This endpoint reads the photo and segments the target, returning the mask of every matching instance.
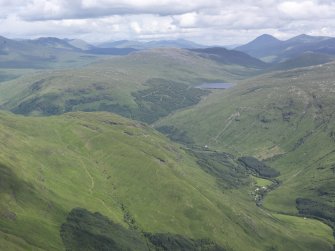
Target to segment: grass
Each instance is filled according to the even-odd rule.
[[[332,208],[334,204],[334,147],[335,129],[333,117],[334,100],[332,95],[335,64],[268,74],[242,81],[231,89],[214,91],[208,96],[191,87],[202,82],[239,80],[255,73],[252,69],[237,66],[222,65],[182,50],[164,50],[142,51],[128,56],[105,60],[82,68],[66,70],[38,72],[0,84],[0,104],[2,108],[27,115],[50,115],[73,111],[110,111],[151,123],[174,140],[192,145],[203,146],[195,151],[184,150],[149,126],[108,113],[94,112],[75,112],[46,117],[27,117],[0,112],[0,248],[8,250],[65,250],[60,230],[73,208],[83,208],[91,212],[97,212],[122,227],[151,234],[163,234],[162,241],[166,236],[181,236],[181,240],[209,239],[228,250],[332,250],[334,241],[330,227],[318,221],[298,217],[297,197],[309,202],[304,204],[303,210],[312,216],[315,208]],[[263,185],[270,181],[259,178],[250,178],[236,160],[244,156],[252,156],[260,161],[250,169],[273,171],[281,182],[280,186],[266,195],[261,207],[256,206],[253,194],[255,187],[249,184],[252,179]],[[217,151],[204,151],[204,145]]]
[[[183,136],[198,145],[206,145],[210,148],[231,153],[237,156],[252,156],[262,160],[280,173],[281,186],[268,194],[263,204],[267,208],[274,211],[298,215],[296,199],[300,198],[309,199],[333,208],[335,203],[333,194],[335,178],[333,168],[335,162],[334,127],[334,101],[333,94],[335,90],[333,84],[335,63],[323,64],[325,65],[267,74],[242,81],[234,87],[224,91],[213,91],[211,95],[194,107],[181,111],[162,119],[155,124],[156,128],[165,127],[173,127],[175,131],[185,132]]]
[[[302,234],[306,234],[310,236],[310,238],[308,241],[309,245],[312,250],[317,250],[319,249],[318,245],[316,241],[318,238],[322,238],[326,241],[332,241],[331,232],[331,230],[324,224],[319,221],[302,217],[298,217],[280,214],[274,214],[274,217],[281,221],[285,221],[290,228],[301,233]],[[291,230],[287,229],[285,234],[289,235],[291,234]]]
[[[271,181],[267,179],[261,178],[254,176],[252,176],[252,178],[256,186],[261,187],[266,187],[272,184],[272,182]]]
[[[297,229],[288,227],[286,220],[278,221],[256,206],[248,194],[249,187],[245,186],[240,189],[222,189],[213,176],[203,171],[197,164],[195,158],[151,128],[139,123],[106,113],[69,113],[61,116],[41,117],[25,117],[1,112],[0,138],[3,143],[0,147],[1,176],[9,183],[1,183],[0,199],[0,244],[10,250],[64,250],[60,229],[70,211],[79,207],[102,214],[114,222],[125,227],[130,223],[137,229],[154,234],[159,233],[169,233],[195,239],[209,239],[228,250],[265,250],[271,242],[280,250],[314,250],[309,247],[310,234],[302,233]],[[330,250],[333,244],[330,237],[315,238],[315,244],[322,250]],[[292,231],[290,237],[281,233],[288,230]],[[316,221],[315,228],[325,226]]]
[[[255,173],[259,176],[265,178],[273,178],[279,176],[280,173],[274,169],[268,166],[263,162],[253,157],[248,156],[246,157],[241,157],[238,159],[241,164],[242,164],[251,171]]]
[[[196,104],[206,92],[202,90],[189,87],[205,82],[226,81],[243,78],[255,73],[255,69],[234,65],[223,65],[188,51],[175,49],[159,49],[135,53],[127,56],[106,59],[84,67],[67,70],[47,71],[26,76],[4,83],[0,87],[0,93],[7,93],[0,96],[0,104],[3,109],[10,110],[15,113],[29,115],[54,115],[72,111],[110,111],[132,119],[136,119],[150,123],[176,110]]]

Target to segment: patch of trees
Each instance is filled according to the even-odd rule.
[[[140,231],[133,229],[128,229],[120,225],[115,223],[106,217],[99,213],[93,213],[81,208],[74,208],[68,215],[65,223],[61,225],[60,234],[66,250],[69,251],[79,251],[83,250],[88,251],[108,251],[112,250],[147,251],[154,250],[179,251],[193,251],[197,250],[208,251],[223,251],[226,250],[212,241],[204,239],[196,240],[180,235],[175,235],[167,233],[160,233],[156,234]]]
[[[107,111],[119,114],[119,115],[149,123],[151,123],[162,117],[167,115],[176,110],[197,104],[201,100],[202,96],[207,95],[209,91],[190,87],[185,84],[173,82],[162,79],[153,79],[146,82],[147,89],[132,93],[138,108],[134,108],[116,103],[112,96],[101,90],[101,86],[93,85],[93,89],[88,88],[84,89],[73,89],[69,90],[65,93],[52,93],[39,96],[33,96],[12,109],[12,112],[26,115],[35,112],[45,116],[61,114],[67,112],[79,110],[84,111]],[[39,91],[43,86],[45,80],[41,80],[34,83],[30,88],[32,92]]]
[[[36,111],[42,114],[43,115],[54,115],[63,113],[64,111],[63,107],[62,107],[58,104],[58,100],[59,96],[55,94],[49,94],[39,97],[34,97],[25,101],[21,103],[16,107],[11,110],[13,113],[22,114],[26,115]]]
[[[324,221],[333,228],[334,234],[335,236],[335,207],[316,201],[310,199],[302,198],[297,198],[296,201],[296,206],[299,212],[299,214],[307,216],[315,217],[316,218],[321,219]]]
[[[155,234],[145,233],[145,237],[155,246],[154,250],[161,251],[165,251],[169,250],[174,251],[211,251],[209,250],[216,251],[224,251],[225,249],[219,246],[214,242],[210,240],[206,239],[194,240],[181,235],[174,235],[167,233],[161,233]]]
[[[114,99],[110,95],[102,93],[98,94],[96,93],[93,95],[91,91],[87,91],[84,95],[73,95],[73,98],[65,100],[64,112],[68,112],[78,110],[89,112],[98,111],[106,111],[115,113],[125,117],[132,118],[132,113],[129,107],[115,103]]]
[[[107,111],[119,114],[126,117],[131,118],[132,116],[132,112],[129,107],[113,103],[113,100],[111,96],[106,94],[95,94],[93,95],[90,93],[81,94],[77,93],[72,93],[70,98],[60,96],[63,94],[47,94],[42,96],[34,97],[22,102],[16,107],[11,110],[14,113],[27,115],[33,112],[37,112],[42,115],[46,116],[55,115],[78,110],[85,111]],[[37,86],[33,88],[38,88]]]
[[[134,118],[148,123],[152,123],[162,117],[166,116],[172,112],[177,110],[183,108],[194,105],[201,101],[202,96],[207,95],[209,91],[196,88],[192,88],[185,84],[169,81],[162,79],[150,79],[146,84],[149,88],[131,94],[135,97],[135,101],[138,106],[138,110],[134,112]]]
[[[192,139],[188,136],[186,131],[181,130],[173,126],[162,126],[155,129],[164,134],[172,140],[178,142],[186,144],[192,144],[194,143]]]
[[[121,209],[123,212],[123,218],[124,222],[128,225],[130,229],[136,230],[140,228],[138,226],[136,222],[136,221],[131,214],[124,204],[121,204]]]
[[[190,151],[190,153],[194,155],[197,159],[197,164],[206,172],[216,178],[218,185],[224,189],[238,188],[238,187],[249,184],[248,174],[246,169],[234,160],[230,154],[225,153],[221,153],[208,151],[208,152],[204,151],[200,152],[196,151]]]
[[[248,156],[246,157],[241,157],[238,159],[240,163],[244,164],[243,165],[254,173],[256,173],[257,176],[265,178],[272,178],[276,177],[280,175],[280,172],[268,166],[263,162],[253,157]]]

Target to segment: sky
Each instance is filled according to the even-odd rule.
[[[335,36],[335,0],[224,0],[0,0],[0,35],[10,38],[33,38],[50,36],[64,38],[77,38],[85,40],[91,43],[96,43],[126,39],[146,41],[153,40],[186,39],[209,45],[228,45],[245,43],[262,34],[270,34],[280,39],[286,39],[302,33],[312,35]]]

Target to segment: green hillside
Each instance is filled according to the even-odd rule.
[[[25,117],[1,112],[0,139],[2,143],[0,149],[0,250],[65,250],[65,246],[71,250],[79,250],[84,239],[88,250],[106,250],[113,245],[128,247],[134,243],[147,247],[152,245],[196,247],[220,247],[225,250],[331,250],[334,241],[329,227],[315,220],[272,214],[255,205],[253,196],[249,195],[254,188],[244,173],[236,174],[243,170],[232,156],[219,154],[213,165],[217,166],[217,174],[227,170],[232,174],[241,175],[247,183],[224,187],[219,184],[216,174],[205,171],[206,152],[194,150],[194,155],[184,150],[178,145],[169,141],[155,130],[140,123],[107,113],[69,113],[61,116],[39,117]]]
[[[335,61],[335,57],[333,55],[318,53],[310,52],[306,52],[296,57],[295,57],[281,63],[275,65],[271,68],[268,70],[286,70],[311,66],[323,64]]]
[[[253,68],[248,68],[237,65],[224,65],[202,57],[189,51],[177,49],[157,49],[132,54],[127,56],[104,60],[83,68],[60,71],[43,72],[32,75],[26,75],[18,79],[4,83],[0,85],[0,104],[3,109],[10,110],[15,113],[29,115],[51,115],[74,111],[110,111],[131,118],[151,123],[159,118],[167,115],[172,111],[198,103],[207,92],[189,87],[208,81],[231,81],[235,79],[242,79],[258,71]]]
[[[243,81],[234,87],[224,91],[215,91],[205,100],[193,108],[181,111],[159,121],[156,125],[157,129],[171,127],[185,138],[191,139],[195,144],[229,152],[237,156],[253,156],[265,161],[270,166],[281,173],[277,179],[281,182],[279,187],[267,194],[263,205],[272,211],[295,215],[299,213],[308,217],[314,217],[322,220],[335,228],[335,186],[335,175],[334,171],[335,161],[335,144],[334,137],[335,123],[334,119],[335,63],[330,63],[320,66],[304,68],[283,72],[271,73]]]
[[[118,57],[100,58],[96,57],[82,58],[80,53],[72,51],[59,56],[45,68],[68,67],[64,70],[23,68],[19,69],[2,68],[0,74],[0,134],[0,250],[215,250],[240,251],[333,250],[335,222],[335,137],[334,105],[335,63],[270,73],[254,77],[262,72],[263,63],[241,53],[215,49],[191,51],[180,49],[152,49]],[[222,82],[237,83],[232,88],[225,90],[204,90],[195,87],[206,82]],[[316,62],[314,54],[307,54],[280,66],[284,69]],[[320,63],[329,57],[322,55]]]

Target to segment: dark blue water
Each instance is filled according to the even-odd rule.
[[[230,83],[204,83],[198,86],[196,86],[196,88],[205,89],[227,89],[234,86],[234,84]]]

